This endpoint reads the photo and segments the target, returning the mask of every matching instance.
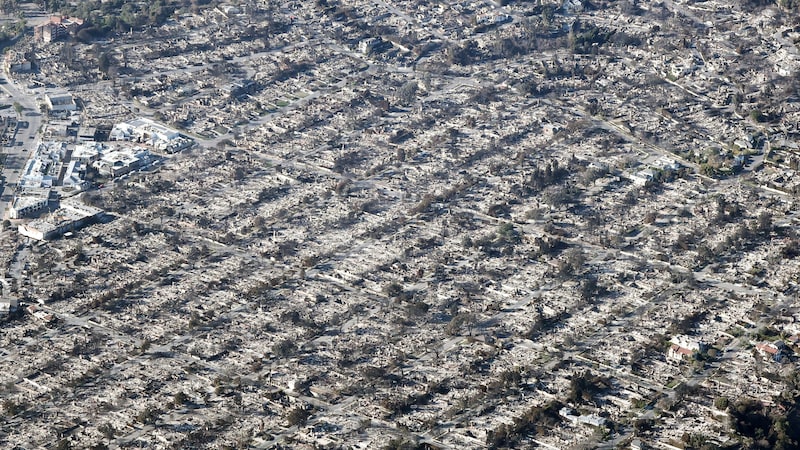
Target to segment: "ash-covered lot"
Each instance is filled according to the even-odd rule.
[[[256,1],[192,5],[163,1],[172,13],[115,33],[47,42],[28,34],[13,46],[18,55],[35,55],[35,68],[8,74],[16,87],[38,94],[62,90],[76,97],[76,111],[45,114],[39,140],[63,143],[69,153],[88,129],[111,130],[115,124],[145,116],[195,143],[173,153],[150,148],[159,163],[118,176],[89,177],[78,199],[105,212],[100,221],[51,241],[31,241],[6,222],[0,243],[4,307],[20,306],[0,326],[0,443],[7,448],[553,448],[792,448],[797,445],[797,287],[800,240],[796,232],[798,22],[789,2],[450,2],[318,1],[281,5]]]

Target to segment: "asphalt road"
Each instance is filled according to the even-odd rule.
[[[18,129],[11,147],[2,147],[1,152],[6,155],[6,161],[2,169],[3,185],[2,193],[0,193],[0,209],[5,219],[7,215],[7,207],[12,199],[14,190],[19,180],[21,171],[38,142],[37,136],[43,120],[36,99],[36,94],[29,93],[25,88],[10,81],[5,74],[0,74],[0,87],[4,94],[0,99],[0,103],[11,104],[17,102],[24,108],[18,120],[21,125]]]

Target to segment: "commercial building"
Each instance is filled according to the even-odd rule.
[[[71,160],[75,161],[79,161],[86,164],[90,164],[100,159],[100,155],[104,148],[103,144],[96,142],[88,142],[76,145],[71,155]]]
[[[176,152],[188,147],[192,144],[192,140],[187,137],[182,135],[177,131],[162,124],[158,123],[146,118],[138,118],[127,122],[123,122],[114,126],[110,133],[109,138],[110,141],[127,141],[145,144],[149,145],[156,149],[172,153]]]
[[[13,298],[2,298],[0,301],[0,317],[7,316],[17,311],[19,305],[17,299]]]
[[[94,141],[98,140],[98,131],[96,127],[89,127],[81,126],[78,130],[77,137],[79,141]]]
[[[49,93],[45,94],[45,101],[49,111],[52,113],[60,113],[78,110],[77,105],[72,95],[65,92],[61,92],[59,93]]]
[[[9,50],[6,54],[4,60],[4,69],[7,74],[15,73],[30,72],[32,69],[32,63],[30,59],[26,57],[26,55],[20,52],[12,50]]]
[[[66,156],[66,144],[61,142],[49,142],[40,144],[34,153],[24,166],[20,177],[19,186],[26,188],[38,188],[40,187],[49,188],[56,184],[58,179],[61,168]]]
[[[99,159],[92,164],[100,174],[115,177],[123,175],[146,166],[153,162],[153,158],[148,150],[138,147],[114,149],[102,152]]]
[[[51,240],[60,236],[69,231],[73,231],[79,229],[95,220],[102,214],[102,210],[75,201],[65,202],[61,203],[61,207],[44,217],[32,221],[26,224],[19,225],[18,232],[24,236],[43,241]]]
[[[45,189],[40,193],[28,192],[27,195],[15,195],[8,209],[8,215],[10,219],[17,219],[34,216],[46,210],[49,204],[49,190]]]
[[[49,21],[43,24],[34,27],[34,41],[47,43],[61,39],[74,34],[82,28],[84,24],[84,20],[79,18],[62,16],[51,16]]]
[[[68,164],[62,180],[62,185],[66,187],[81,188],[87,183],[83,178],[85,171],[85,166],[80,160],[71,160]]]

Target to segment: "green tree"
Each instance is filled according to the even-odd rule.
[[[290,426],[301,426],[305,424],[308,418],[311,414],[311,410],[298,406],[289,411],[287,415],[287,420]]]
[[[107,51],[100,54],[98,58],[98,70],[106,76],[109,76],[109,72],[112,67],[117,65],[114,57]]]

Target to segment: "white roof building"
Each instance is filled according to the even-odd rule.
[[[654,162],[653,166],[659,170],[672,171],[676,171],[680,169],[681,165],[675,159],[666,157],[667,156],[662,156]]]
[[[123,122],[115,125],[112,129],[109,135],[109,140],[114,141],[130,141],[149,145],[154,148],[172,153],[178,151],[191,145],[191,140],[183,136],[177,131],[164,125],[146,118],[138,118],[127,122]]]
[[[71,156],[71,160],[77,160],[87,164],[98,160],[104,147],[101,143],[95,142],[88,142],[76,145]]]
[[[72,95],[65,92],[59,93],[45,93],[45,101],[48,108],[51,112],[57,112],[74,111],[78,109],[75,101]]]
[[[82,173],[85,171],[85,165],[79,160],[71,160],[64,174],[62,185],[68,187],[81,188],[86,183],[83,179]]]
[[[35,152],[27,162],[23,168],[18,185],[24,188],[37,188],[41,187],[50,188],[57,181],[62,162],[66,154],[66,144],[59,142],[40,143]]]
[[[630,175],[630,179],[632,180],[634,185],[639,186],[644,186],[648,183],[655,178],[655,172],[650,169],[645,169],[634,173]]]
[[[99,159],[92,164],[101,174],[117,177],[146,166],[153,161],[152,156],[148,150],[138,147],[133,148],[120,148],[102,152]]]

